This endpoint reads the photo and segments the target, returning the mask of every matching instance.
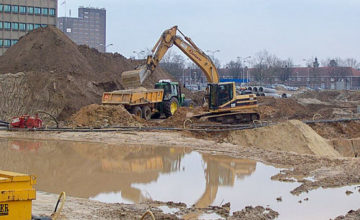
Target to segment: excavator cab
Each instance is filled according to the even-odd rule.
[[[213,84],[208,84],[209,98],[209,108],[210,110],[214,110],[219,109],[219,107],[233,100],[234,96],[234,83],[215,83]]]

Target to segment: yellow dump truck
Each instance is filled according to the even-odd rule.
[[[134,89],[122,90],[110,92],[104,92],[102,99],[102,104],[109,105],[116,105],[120,104],[124,105],[127,110],[131,113],[137,116],[149,120],[152,116],[153,118],[160,117],[163,113],[167,117],[172,116],[177,110],[181,106],[189,107],[193,107],[193,102],[189,99],[185,99],[185,95],[181,93],[181,88],[178,82],[172,82],[169,80],[159,80],[161,81],[155,84],[155,89]]]
[[[5,171],[0,170],[0,219],[16,220],[17,219],[31,220],[32,208],[32,200],[36,200],[36,192],[33,186],[36,182],[36,178],[33,176],[17,173]]]
[[[157,103],[161,103],[163,100],[164,90],[160,89],[143,90],[133,89],[127,90],[122,90],[110,92],[104,92],[102,99],[102,104],[111,104],[116,105],[120,104],[124,105],[127,110],[131,113],[141,118],[141,117],[147,120],[151,118],[152,111],[155,107]]]

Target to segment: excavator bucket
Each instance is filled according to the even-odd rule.
[[[145,66],[143,66],[135,70],[127,71],[123,72],[121,76],[121,80],[122,84],[125,88],[126,89],[132,89],[140,87],[148,76],[149,76],[151,72],[145,68],[147,67]]]

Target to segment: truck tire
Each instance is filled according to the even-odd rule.
[[[131,113],[140,118],[142,118],[142,111],[140,107],[138,106],[136,106],[132,108]]]
[[[175,114],[175,113],[178,109],[179,108],[179,104],[177,98],[174,97],[169,100],[170,101],[165,101],[164,106],[164,112],[166,117],[169,117]]]
[[[142,117],[146,120],[150,120],[151,118],[151,116],[152,112],[150,107],[148,106],[143,106],[142,109]]]
[[[184,102],[183,106],[185,107],[194,108],[195,105],[194,104],[192,100],[190,99],[185,99]]]

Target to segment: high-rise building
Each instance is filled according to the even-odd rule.
[[[48,25],[56,25],[57,7],[57,0],[0,0],[0,56],[11,46],[17,43],[20,37],[24,35],[28,32],[33,30],[39,27],[44,27]]]
[[[92,48],[96,48],[100,52],[106,52],[106,9],[88,8],[80,7],[78,10],[78,18],[70,17],[59,17],[58,20],[57,27],[65,33],[72,40],[79,45],[87,45]]]

